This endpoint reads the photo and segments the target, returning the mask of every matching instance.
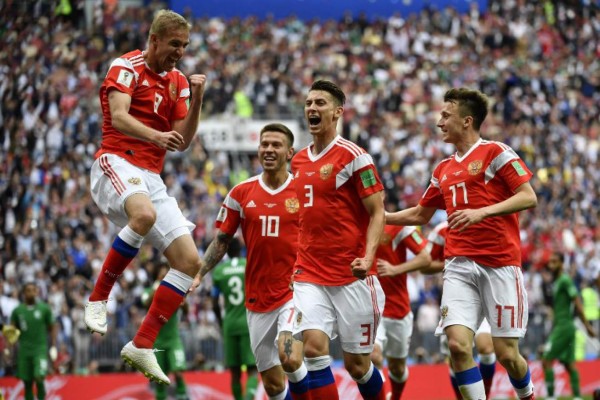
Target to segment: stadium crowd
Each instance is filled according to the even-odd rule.
[[[531,182],[539,198],[539,207],[521,214],[522,257],[529,297],[530,329],[521,349],[534,359],[549,329],[545,317],[548,280],[544,267],[552,251],[559,249],[568,254],[568,270],[580,286],[590,285],[600,269],[600,15],[596,1],[490,1],[485,12],[474,7],[462,15],[451,9],[425,8],[421,13],[369,20],[364,14],[347,12],[340,20],[251,18],[225,20],[186,14],[192,24],[191,43],[179,67],[186,74],[199,71],[209,76],[202,118],[301,118],[305,94],[316,76],[340,82],[348,96],[342,134],[368,150],[374,157],[386,188],[386,208],[393,210],[415,205],[426,187],[434,164],[453,150],[438,139],[436,124],[442,95],[451,86],[470,86],[486,92],[493,105],[482,131],[485,138],[505,142],[515,149],[535,174]],[[113,58],[132,48],[142,49],[153,11],[165,7],[156,1],[143,8],[110,8],[115,3],[98,1],[93,13],[86,17],[83,0],[72,0],[70,9],[58,7],[50,0],[0,1],[0,308],[4,320],[18,303],[22,283],[35,279],[60,324],[61,353],[57,367],[63,372],[93,373],[99,369],[121,369],[118,351],[140,324],[143,289],[151,285],[162,261],[151,247],[143,247],[112,293],[108,337],[90,336],[83,322],[83,307],[116,230],[99,212],[90,197],[89,171],[101,138],[98,87]],[[193,234],[201,253],[213,237],[213,222],[225,194],[236,182],[259,171],[255,159],[205,151],[200,134],[187,152],[168,155],[163,174],[171,195],[176,196],[183,211],[198,226]],[[204,280],[202,289],[187,297],[190,307],[181,324],[191,368],[218,368],[221,358],[220,333],[210,300],[210,279]],[[416,319],[411,358],[419,363],[439,361],[437,341],[431,339],[438,320],[441,277],[412,274],[408,283]],[[3,366],[11,366],[5,354]],[[443,217],[432,219],[432,227]]]

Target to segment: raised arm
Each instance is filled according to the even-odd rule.
[[[186,117],[182,120],[173,121],[173,129],[181,134],[183,138],[183,142],[179,145],[179,150],[182,151],[188,148],[196,134],[199,124],[206,81],[206,76],[202,74],[194,74],[189,77],[191,91],[191,95],[189,107]]]

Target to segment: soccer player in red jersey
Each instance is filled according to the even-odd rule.
[[[314,142],[293,156],[292,167],[299,206],[299,244],[298,255],[294,268],[294,303],[297,313],[294,325],[294,334],[302,337],[309,382],[311,399],[338,399],[338,393],[330,366],[329,341],[339,333],[346,369],[357,384],[364,399],[383,399],[382,378],[370,359],[385,298],[377,277],[370,271],[384,226],[383,188],[370,155],[357,145],[337,135],[336,126],[344,111],[345,93],[332,82],[320,80],[313,83],[306,99],[304,112]]]
[[[445,209],[448,214],[448,231],[446,239],[444,278],[441,312],[442,318],[436,334],[447,334],[453,369],[462,395],[467,399],[485,399],[484,384],[472,354],[473,335],[485,317],[491,325],[494,347],[497,358],[506,369],[519,398],[534,399],[533,387],[527,361],[519,354],[518,341],[525,334],[527,322],[527,299],[521,268],[518,211],[537,206],[537,198],[529,182],[532,173],[514,151],[505,144],[481,139],[480,128],[487,114],[488,98],[481,92],[464,88],[455,88],[446,92],[440,118],[437,125],[441,130],[443,140],[454,145],[457,151],[454,155],[441,161],[434,170],[430,184],[417,206],[387,215],[387,223],[399,225],[423,225],[431,219],[436,209]]]
[[[112,62],[100,89],[100,98],[103,115],[103,139],[91,171],[91,187],[92,197],[102,212],[114,223],[122,228],[113,243],[85,308],[85,323],[90,331],[105,334],[107,329],[106,304],[113,285],[136,254],[144,241],[150,243],[165,255],[171,266],[156,292],[148,313],[133,340],[121,350],[121,357],[152,380],[166,384],[170,381],[158,365],[152,347],[161,328],[178,308],[201,266],[201,261],[190,232],[195,226],[182,215],[175,199],[169,196],[160,175],[166,151],[183,151],[189,146],[197,131],[206,79],[204,74],[192,74],[188,79],[175,68],[189,42],[190,25],[180,14],[167,10],[160,10],[151,24],[146,51],[136,50],[123,55]]]
[[[261,131],[258,157],[263,169],[262,173],[236,185],[225,198],[216,222],[218,230],[214,239],[206,250],[199,275],[204,276],[222,259],[239,225],[247,248],[247,260],[245,282],[245,299],[251,345],[265,389],[270,399],[281,400],[289,398],[285,385],[285,372],[292,382],[296,375],[302,375],[307,367],[303,364],[302,343],[292,338],[292,326],[295,312],[289,283],[296,257],[298,241],[298,220],[299,204],[292,175],[287,169],[287,164],[293,155],[293,133],[284,125],[275,123],[266,125]],[[308,382],[304,382],[304,387],[290,384],[291,397],[297,399],[307,399]],[[198,279],[192,287],[197,287]]]
[[[413,313],[411,312],[407,286],[407,274],[401,272],[403,268],[414,269],[428,268],[432,260],[427,249],[427,241],[415,227],[407,227],[386,225],[376,254],[378,274],[386,299],[382,322],[377,332],[375,347],[371,358],[376,367],[381,369],[383,362],[383,356],[387,358],[389,380],[391,387],[391,394],[386,400],[396,400],[400,399],[409,375],[406,364],[413,330]],[[407,253],[409,249],[415,256],[407,261]]]

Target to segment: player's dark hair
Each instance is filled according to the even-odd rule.
[[[310,91],[325,91],[332,95],[336,101],[338,106],[344,106],[346,99],[346,97],[344,93],[337,85],[332,82],[325,80],[317,80],[311,85]]]
[[[479,91],[462,87],[448,90],[444,95],[444,102],[453,102],[457,104],[460,117],[464,117],[471,116],[473,119],[473,128],[478,131],[480,128],[487,115],[488,109],[488,99],[486,95]]]
[[[294,141],[294,136],[292,132],[288,127],[283,124],[279,123],[271,123],[266,125],[261,129],[260,134],[261,138],[263,133],[269,131],[274,132],[272,131],[283,133],[286,137],[287,138],[289,143],[289,147],[293,147]]]

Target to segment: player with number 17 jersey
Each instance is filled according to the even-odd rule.
[[[217,218],[216,227],[227,234],[233,236],[240,225],[247,249],[246,284],[246,308],[251,311],[264,313],[274,310],[292,299],[292,293],[288,288],[295,260],[298,240],[298,215],[299,207],[293,177],[289,174],[287,181],[275,191],[271,189],[262,181],[262,175],[255,176],[235,186],[226,197]]]
[[[455,210],[470,209],[478,209],[501,202],[511,197],[517,188],[531,179],[532,173],[518,156],[515,151],[503,143],[480,139],[471,149],[461,157],[456,154],[440,162],[434,171],[430,184],[420,202],[420,206],[445,209],[450,216]],[[456,256],[466,256],[482,265],[492,267],[521,266],[520,236],[517,212],[487,218],[462,232],[457,229],[448,229],[446,238],[445,259]]]
[[[302,228],[299,233],[298,257],[294,270],[294,281],[307,282],[327,286],[342,286],[356,281],[350,267],[352,260],[365,256],[366,236],[370,217],[361,199],[383,190],[383,186],[379,179],[371,156],[351,141],[338,136],[322,152],[314,156],[309,145],[294,156],[291,165],[300,207],[300,219]],[[311,209],[309,218],[305,218],[307,208]]]

